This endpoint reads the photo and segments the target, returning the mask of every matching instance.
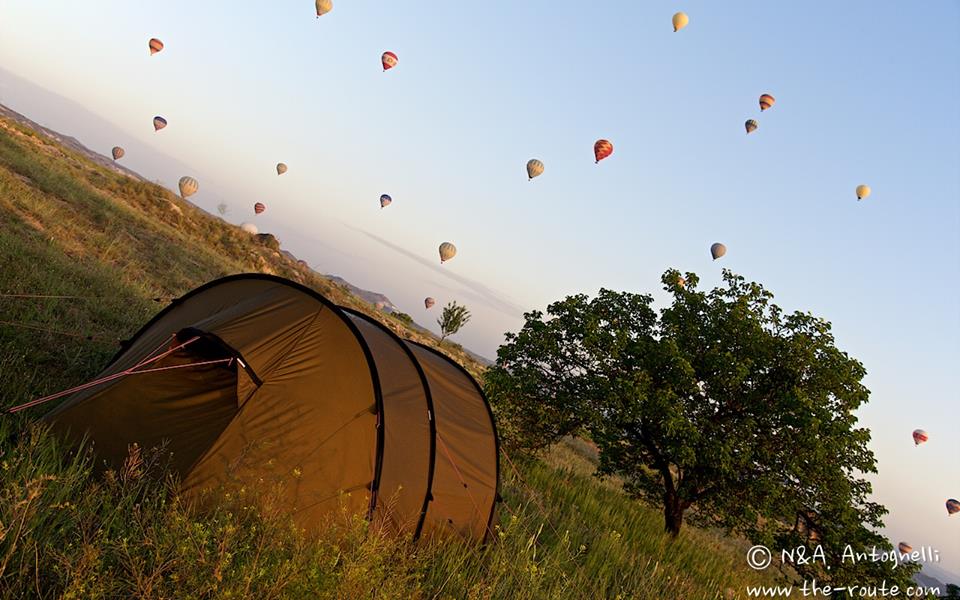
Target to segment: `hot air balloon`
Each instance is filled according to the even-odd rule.
[[[428,310],[435,305],[435,301],[433,297],[428,297],[424,299],[425,310],[426,309]]]
[[[240,225],[241,230],[250,234],[254,235],[258,233],[258,228],[252,223],[246,222]]]
[[[254,206],[254,210],[257,215],[261,214],[262,213],[266,210],[266,206],[262,203],[261,202],[257,202]]]
[[[281,175],[287,172],[288,168],[286,164],[281,162],[277,164],[276,169],[278,175]]]
[[[775,99],[772,95],[768,94],[762,94],[759,99],[759,103],[761,110],[761,112],[772,107],[775,103]]]
[[[898,549],[901,554],[910,554],[913,549],[911,545],[905,542],[900,542],[898,545]]]
[[[526,168],[528,176],[528,180],[532,180],[534,178],[542,174],[544,170],[544,165],[541,160],[535,159],[530,159],[527,163]]]
[[[689,21],[689,17],[683,12],[678,12],[673,16],[672,21],[674,32],[676,32],[682,29],[688,25]]]
[[[194,194],[198,191],[199,185],[198,181],[194,177],[185,176],[180,178],[179,183],[180,196],[184,199]]]
[[[745,122],[746,133],[749,134],[754,131],[758,128],[758,121],[750,119]]]
[[[862,185],[857,186],[856,191],[857,199],[860,200],[866,199],[871,193],[871,188],[864,184],[860,184]]]
[[[121,147],[117,146],[112,148],[112,156],[115,161],[121,158],[125,155],[125,150]]]
[[[387,51],[382,54],[382,65],[384,71],[388,70],[396,66],[398,62],[398,58],[396,54],[390,51]]]
[[[159,131],[167,126],[167,120],[161,116],[155,116],[153,120],[153,124],[155,129],[155,131]]]
[[[316,10],[317,18],[331,11],[333,7],[333,3],[332,0],[316,0],[315,4],[316,6]]]
[[[724,244],[720,243],[715,243],[711,245],[710,250],[713,260],[717,260],[725,255],[727,250]]]
[[[685,288],[686,284],[686,280],[682,276],[678,276],[677,281],[678,285]]]
[[[151,55],[155,54],[164,49],[164,45],[160,39],[153,38],[149,40],[149,49]]]
[[[380,202],[381,208],[384,208],[392,203],[392,199],[390,195],[386,194],[382,194],[380,197]]]
[[[605,139],[601,139],[596,141],[594,146],[595,162],[598,163],[602,160],[610,156],[613,152],[613,147],[612,143]]]
[[[949,515],[952,515],[960,511],[960,501],[953,499],[948,499],[946,502],[946,507]]]
[[[928,433],[921,429],[917,429],[913,431],[912,436],[916,446],[920,444],[928,441]]]
[[[441,262],[442,263],[453,258],[456,254],[457,250],[453,243],[447,242],[443,242],[439,247],[439,251]]]

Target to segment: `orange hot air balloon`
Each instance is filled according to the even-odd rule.
[[[605,139],[596,140],[594,147],[595,163],[598,163],[602,160],[610,156],[613,152],[613,146],[611,142]]]
[[[164,46],[161,40],[155,38],[149,39],[149,49],[151,55],[155,54],[163,50]]]
[[[261,202],[257,202],[254,206],[254,210],[257,215],[261,214],[262,213],[266,210],[266,206],[262,203]]]
[[[762,94],[759,99],[759,104],[762,112],[763,111],[770,108],[775,104],[775,100],[773,96],[769,94]]]
[[[390,51],[385,51],[382,56],[382,65],[384,71],[388,70],[394,67],[398,64],[398,58],[396,54]]]
[[[898,545],[898,549],[901,554],[910,554],[913,550],[912,546],[906,542],[900,542]]]
[[[928,433],[921,429],[917,429],[913,431],[912,436],[916,446],[920,444],[928,441]]]

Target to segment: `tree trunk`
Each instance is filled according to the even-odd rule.
[[[664,508],[665,530],[671,537],[676,538],[679,534],[682,526],[685,507],[681,500],[674,496],[672,497],[665,497]]]

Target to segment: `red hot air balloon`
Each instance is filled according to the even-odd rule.
[[[601,139],[596,141],[594,146],[595,162],[598,163],[602,160],[610,156],[613,152],[613,146],[611,142],[605,139]]]
[[[254,208],[255,214],[259,215],[259,214],[263,213],[266,209],[266,206],[262,203],[259,202],[255,203]]]
[[[912,436],[916,446],[920,444],[928,441],[928,433],[921,429],[917,429],[913,431]]]
[[[948,499],[945,504],[949,515],[952,515],[960,511],[960,501],[953,499]]]
[[[390,51],[385,51],[382,56],[382,65],[384,71],[388,70],[394,67],[398,64],[398,58],[396,54]]]
[[[151,55],[155,54],[163,50],[164,46],[161,40],[155,38],[149,39],[149,47]]]

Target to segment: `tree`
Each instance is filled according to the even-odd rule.
[[[871,488],[861,475],[877,471],[873,453],[868,449],[869,431],[856,427],[855,410],[868,400],[864,366],[835,347],[829,323],[808,313],[785,314],[763,287],[725,270],[725,285],[705,293],[697,290],[698,277],[687,272],[685,285],[675,269],[663,274],[664,289],[672,295],[672,303],[657,313],[651,296],[602,290],[594,300],[580,294],[549,305],[546,318],[539,310],[526,314],[523,329],[508,336],[485,380],[487,392],[505,423],[505,441],[524,448],[537,449],[575,432],[587,432],[600,448],[599,473],[620,475],[629,494],[661,505],[665,529],[671,536],[679,535],[685,517],[743,534],[754,542],[782,549],[822,545],[831,571],[820,561],[793,566],[796,573],[829,583],[889,573],[889,565],[859,561],[839,567],[845,546],[889,548],[889,542],[868,528],[880,528],[885,508],[868,500]],[[888,581],[910,578],[903,566]]]
[[[946,595],[942,597],[948,600],[960,600],[960,586],[953,584],[948,584],[946,587]]]
[[[458,305],[455,300],[445,306],[441,316],[437,321],[441,328],[440,344],[448,337],[457,333],[470,319],[471,315],[466,306]]]

